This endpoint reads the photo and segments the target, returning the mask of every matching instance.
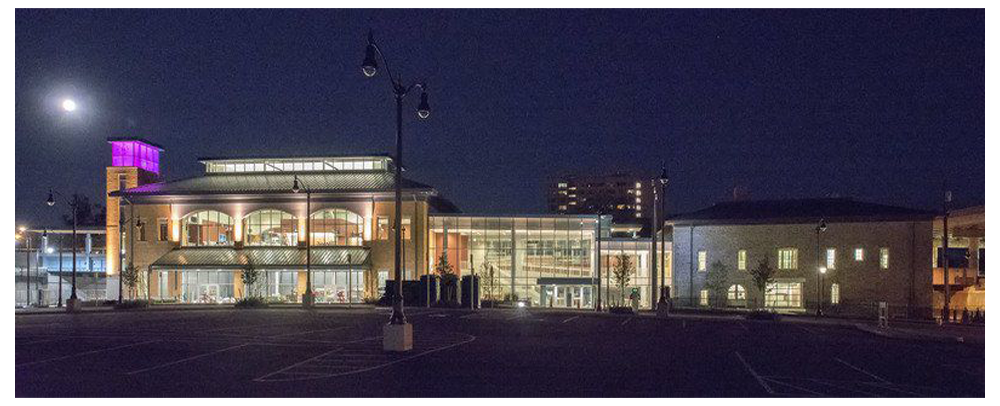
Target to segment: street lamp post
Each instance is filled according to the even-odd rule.
[[[77,231],[77,221],[78,201],[75,199],[67,199],[69,205],[72,211],[72,241],[71,245],[72,251],[71,296],[66,303],[66,308],[68,312],[75,312],[81,309],[81,303],[77,296],[76,277],[76,269],[77,265],[76,261]],[[50,189],[46,204],[51,207],[56,205],[55,194],[64,197],[60,192]]]
[[[63,266],[63,239],[61,234],[59,237],[58,260],[59,262],[58,271],[59,269],[58,287],[58,307],[62,308],[63,304],[63,290],[62,286],[63,280],[62,276]]]
[[[26,277],[26,302],[25,307],[27,308],[31,306],[31,293],[30,282],[31,272],[30,274],[31,266],[31,239],[26,228],[22,227],[21,232],[25,241],[26,265],[26,269],[25,273]]]
[[[306,225],[305,229],[306,237],[306,268],[307,274],[305,291],[302,300],[302,304],[304,308],[309,308],[313,306],[314,300],[311,279],[311,234],[310,229],[311,217],[311,189],[295,175],[292,189],[293,193],[299,193],[302,189],[299,185],[305,186],[306,200]]]
[[[827,227],[825,220],[821,219],[820,223],[816,228],[816,239],[817,271],[818,269],[817,278],[817,305],[816,316],[822,316],[822,305],[823,275],[827,271],[826,267],[822,265],[822,259],[820,243],[820,234],[826,231]]]
[[[399,78],[393,78],[387,61],[383,53],[374,40],[373,34],[369,33],[368,41],[365,58],[362,65],[362,72],[367,77],[374,77],[378,71],[378,58],[384,63],[396,103],[396,122],[397,126],[395,163],[394,168],[394,230],[402,230],[401,215],[401,206],[402,194],[401,190],[402,147],[402,110],[404,98],[413,90],[417,88],[421,89],[420,101],[417,110],[418,117],[425,120],[430,114],[426,84],[420,82],[409,85],[404,85]],[[407,323],[403,309],[401,259],[401,232],[396,232],[394,238],[394,275],[396,292],[393,296],[393,307],[388,326],[384,326],[383,347],[385,351],[407,351],[412,349],[412,326]]]
[[[657,216],[657,226],[660,226],[661,232],[659,233],[660,253],[659,259],[660,263],[659,276],[660,274],[660,287],[659,291],[654,293],[658,296],[658,299],[656,307],[667,306],[667,298],[664,294],[665,280],[665,264],[666,260],[665,251],[665,233],[662,227],[664,221]],[[665,200],[665,186],[668,180],[665,164],[661,165],[661,172],[656,184],[654,186],[654,191],[656,198],[654,212],[665,217],[665,210],[663,210],[663,203]],[[654,252],[656,248],[657,238],[656,230],[654,227],[653,244]],[[659,189],[657,194],[657,186]]]

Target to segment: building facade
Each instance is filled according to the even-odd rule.
[[[205,174],[175,181],[157,181],[159,174],[142,176],[144,170],[116,160],[108,170],[109,230],[123,230],[122,237],[107,240],[109,251],[125,246],[125,256],[108,255],[110,269],[134,267],[142,275],[136,286],[125,289],[128,295],[169,302],[194,303],[231,303],[250,293],[278,302],[301,302],[310,275],[316,303],[356,303],[377,300],[393,276],[394,234],[393,159],[386,155],[363,156],[202,158]],[[593,308],[602,285],[598,257],[613,268],[614,255],[626,250],[636,255],[634,274],[627,285],[640,290],[647,307],[651,293],[649,282],[649,241],[608,242],[598,256],[599,235],[610,239],[610,217],[593,215],[546,215],[502,216],[461,214],[432,187],[404,178],[402,201],[402,268],[404,280],[418,280],[422,275],[433,274],[441,259],[446,259],[460,276],[475,272],[481,279],[481,298],[524,303],[531,306]],[[252,287],[244,286],[242,275],[249,269],[260,271],[261,280]],[[148,144],[140,140],[112,140],[113,147],[118,142]],[[111,202],[124,204],[111,211]]]
[[[21,233],[15,253],[15,307],[24,307],[28,305],[28,290],[30,285],[31,306],[56,306],[61,296],[63,303],[70,297],[73,262],[73,251],[72,230],[64,229],[31,229]],[[98,302],[117,297],[108,290],[105,248],[105,230],[82,227],[77,230],[76,263],[78,296],[81,300]]]
[[[950,299],[949,308],[959,313],[965,310],[972,312],[978,310],[985,311],[985,262],[986,258],[985,235],[985,205],[949,211],[948,226],[948,259],[949,270],[948,274]],[[934,221],[933,282],[935,315],[944,306],[945,284],[945,277],[943,256],[944,220],[943,216],[938,216]]]
[[[815,312],[821,307],[824,314],[875,315],[877,302],[887,302],[894,316],[927,317],[931,314],[931,225],[934,214],[922,211],[853,201],[848,199],[803,199],[794,200],[729,202],[668,219],[668,224],[673,226],[673,296],[679,305],[707,307],[765,307],[788,312]],[[777,271],[763,294],[754,287],[750,272],[763,259]]]
[[[653,215],[653,191],[654,183],[651,177],[645,177],[628,173],[616,173],[602,176],[566,176],[549,183],[547,194],[549,212],[561,214],[603,214],[612,216],[614,222],[618,224],[635,224],[648,225]]]

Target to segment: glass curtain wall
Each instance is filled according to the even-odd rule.
[[[566,217],[465,217],[440,216],[431,218],[429,269],[433,272],[443,255],[461,276],[474,271],[480,278],[482,300],[508,301],[523,301],[531,306],[592,307],[596,282],[594,259],[596,218]],[[559,296],[560,301],[548,300]]]
[[[359,303],[363,302],[364,292],[364,283],[363,270],[360,269],[356,270],[312,270],[312,277],[313,289],[317,303]]]
[[[601,254],[602,284],[602,302],[610,306],[629,306],[629,298],[633,289],[637,289],[640,296],[640,307],[647,308],[651,306],[652,289],[649,264],[651,244],[651,240],[621,239],[602,240]],[[622,274],[628,269],[628,279],[616,277],[616,271],[620,269]]]

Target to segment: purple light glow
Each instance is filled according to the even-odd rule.
[[[141,141],[132,140],[126,141],[111,141],[112,147],[112,166],[133,166],[138,167],[147,171],[159,174],[159,148]]]

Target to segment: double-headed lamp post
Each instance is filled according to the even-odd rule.
[[[816,229],[817,271],[818,269],[817,278],[817,305],[816,316],[822,316],[822,308],[823,276],[827,270],[826,266],[822,262],[823,255],[821,251],[820,238],[821,233],[825,232],[827,228],[826,221],[822,219]]]
[[[80,310],[81,304],[77,296],[76,277],[76,271],[77,263],[76,259],[77,245],[77,206],[78,202],[74,199],[66,199],[72,211],[72,219],[73,223],[71,248],[72,252],[71,295],[66,304],[66,308],[68,312],[74,312]],[[56,204],[55,195],[57,194],[61,197],[65,197],[60,193],[51,189],[50,188],[46,204],[51,207]]]
[[[430,111],[426,84],[420,82],[406,85],[397,77],[393,77],[387,61],[383,53],[375,41],[370,31],[364,60],[362,66],[362,71],[365,77],[373,77],[377,74],[379,67],[378,58],[384,64],[396,103],[396,147],[394,171],[394,227],[396,231],[394,237],[394,275],[396,292],[393,296],[393,304],[392,311],[388,325],[384,327],[383,348],[388,351],[407,351],[412,349],[412,328],[406,321],[403,309],[401,259],[401,234],[402,226],[401,217],[402,213],[401,208],[402,194],[401,190],[402,146],[402,110],[404,98],[412,91],[418,88],[422,91],[416,113],[421,120],[429,117]]]
[[[311,280],[311,232],[310,228],[311,218],[311,191],[307,186],[304,190],[306,194],[306,225],[305,229],[306,239],[306,272],[307,270],[306,286],[302,301],[302,305],[307,308],[312,307],[314,303],[314,299]],[[292,189],[293,193],[300,193],[305,185],[295,174]]]

